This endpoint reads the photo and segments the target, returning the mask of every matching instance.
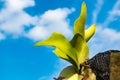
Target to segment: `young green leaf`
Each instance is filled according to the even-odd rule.
[[[44,40],[35,44],[35,46],[53,46],[57,48],[60,50],[59,52],[58,51],[54,51],[57,52],[56,55],[58,55],[60,57],[64,58],[68,60],[67,56],[68,56],[71,58],[77,63],[77,59],[76,59],[76,52],[74,48],[72,48],[71,44],[69,42],[63,35],[57,32],[55,32],[53,33],[50,38],[47,39],[47,40]],[[62,54],[61,52],[63,52]],[[61,51],[61,52],[60,52]]]
[[[77,67],[77,63],[70,57],[60,50],[61,49],[56,48],[56,49],[52,51],[59,57],[69,62],[75,66],[76,67]]]
[[[78,74],[75,67],[73,66],[67,66],[67,67],[63,69],[59,76],[59,77],[63,77],[67,80],[82,80],[83,76]]]
[[[85,39],[87,43],[88,41],[94,34],[96,29],[96,25],[95,24],[91,25],[86,31],[85,29]]]
[[[82,35],[83,37],[84,35],[84,30],[86,19],[86,13],[87,9],[86,11],[86,5],[84,1],[82,4],[80,16],[78,18],[75,22],[74,25],[74,34],[77,34],[78,33]]]
[[[77,50],[77,55],[78,67],[79,69],[79,65],[87,59],[88,59],[89,54],[89,50],[86,42],[82,35],[80,35],[79,33],[75,35],[71,41],[71,45]]]
[[[62,76],[67,78],[67,80],[82,80],[82,78],[83,76],[78,73],[80,72],[84,73],[84,67],[81,68],[80,65],[82,63],[87,59],[88,59],[89,53],[89,49],[87,43],[90,38],[94,35],[96,27],[96,25],[94,24],[89,28],[86,30],[85,30],[86,14],[87,10],[86,9],[86,5],[84,1],[82,4],[81,11],[81,13],[77,20],[74,23],[74,35],[71,41],[69,41],[64,37],[65,36],[57,32],[55,32],[47,39],[42,41],[35,44],[35,46],[52,46],[57,48],[54,50],[53,51],[57,56],[71,63],[73,65],[71,66],[70,66],[64,69],[61,73]],[[68,74],[66,73],[69,72]],[[68,75],[71,74],[73,75]]]
[[[69,57],[63,52],[59,49],[57,47],[56,49],[52,51],[59,57],[65,60],[69,61]]]

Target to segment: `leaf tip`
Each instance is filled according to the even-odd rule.
[[[40,46],[40,42],[38,42],[33,45],[35,46]]]
[[[94,30],[95,32],[96,28],[96,24],[93,24]]]
[[[86,8],[86,3],[84,1],[82,4],[82,8]]]
[[[96,27],[96,24],[94,24],[92,25]]]
[[[82,2],[82,5],[86,5],[86,3],[84,2]]]

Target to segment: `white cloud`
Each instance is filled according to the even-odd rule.
[[[25,13],[24,9],[35,5],[34,0],[5,0],[4,3],[5,3],[4,7],[0,10],[0,40],[7,38],[7,35],[11,35],[12,37],[16,37],[23,36],[32,40],[36,40],[35,41],[39,40],[44,39],[50,35],[54,32],[60,32],[66,36],[71,38],[72,32],[70,28],[69,19],[67,18],[69,14],[70,14],[76,10],[73,8],[70,9],[66,8],[60,8],[53,10],[49,10],[44,13],[45,14],[40,15],[32,16],[26,12]],[[57,77],[59,73],[68,63],[67,63],[63,61],[59,60],[57,63],[57,67],[55,64],[55,69],[53,73],[48,77],[47,75],[47,78],[43,76],[38,80],[53,80],[53,77]],[[28,26],[32,24],[33,27],[26,31],[25,30],[26,27],[30,27]],[[4,33],[1,33],[2,32]]]
[[[114,49],[118,49],[119,51],[120,47],[120,41],[119,43],[120,39],[120,32],[118,32],[114,30],[109,28],[105,28],[101,27],[103,25],[98,25],[97,28],[96,34],[95,35],[91,40],[89,43],[90,51],[91,55],[89,56],[91,57],[98,53],[98,52]]]
[[[109,12],[108,16],[103,24],[104,26],[108,26],[109,24],[110,23],[120,18],[120,0],[117,0],[114,6],[113,5],[113,9],[110,11]]]
[[[22,11],[18,12],[15,12],[4,14],[5,13],[8,11],[4,11],[0,13],[0,17],[1,15],[0,20],[1,24],[0,25],[1,26],[0,29],[1,30],[8,34],[16,35],[20,35],[23,34],[25,26],[30,25],[32,22],[33,18],[29,15]]]
[[[112,9],[112,10],[109,11],[109,15],[108,16],[104,21],[104,23],[97,23],[97,30],[94,37],[90,40],[89,44],[90,50],[90,57],[92,57],[99,52],[101,52],[112,49],[116,49],[120,50],[120,41],[119,43],[120,39],[120,32],[116,31],[117,30],[111,29],[109,28],[109,24],[114,21],[118,19],[119,17],[120,19],[120,0],[117,0],[115,4]],[[101,8],[102,7],[98,8],[96,6],[96,8],[93,13],[94,17],[93,15],[93,22],[96,22],[97,18],[96,15],[97,17],[99,12]],[[103,2],[100,2],[100,0],[98,0],[99,4],[98,6],[103,5]],[[97,9],[99,10],[96,10]]]
[[[21,35],[25,32],[24,31],[25,26],[29,25],[33,22],[31,21],[34,20],[34,17],[32,17],[24,11],[22,10],[27,7],[35,5],[34,4],[34,0],[5,0],[4,3],[5,4],[3,8],[1,9],[0,14],[0,30],[4,32],[5,34],[10,35],[16,36]]]
[[[35,5],[34,0],[5,0],[5,7],[8,9],[13,11],[14,9],[14,11],[21,10],[25,8],[30,6],[34,6]]]
[[[0,40],[4,40],[5,38],[5,37],[1,32],[0,34]]]
[[[45,39],[47,37],[48,33],[48,32],[45,27],[39,26],[35,26],[37,27],[33,27],[28,33],[29,34],[26,34],[27,37],[33,40],[38,40]]]
[[[29,6],[34,6],[35,4],[34,0],[5,0],[4,3],[4,7],[1,9],[0,14],[0,31],[4,32],[4,34],[7,38],[7,35],[11,35],[12,37],[16,37],[23,36],[27,38],[29,38],[36,41],[39,40],[43,39],[47,37],[53,32],[57,31],[60,32],[65,35],[69,37],[72,33],[70,29],[69,20],[67,19],[68,15],[74,11],[74,8],[70,9],[66,8],[60,8],[53,10],[49,10],[44,13],[45,14],[40,15],[32,16],[23,10],[26,8],[31,7]],[[31,25],[33,25],[33,28],[30,28],[29,31],[26,32],[25,29]]]
[[[94,11],[93,12],[93,18],[92,23],[96,23],[97,19],[97,17],[101,9],[104,2],[103,0],[97,0],[96,7]]]
[[[38,20],[35,25],[35,27],[34,27],[28,32],[27,36],[32,39],[35,40],[40,40],[45,38],[49,36],[54,32],[60,32],[66,36],[69,37],[73,34],[72,33],[70,29],[69,20],[67,18],[70,13],[73,12],[73,9],[63,8],[59,8],[54,10],[49,10],[44,13],[44,14],[39,16],[38,19]]]

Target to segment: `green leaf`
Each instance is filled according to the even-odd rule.
[[[78,32],[77,34],[75,34],[73,38],[70,43],[71,43],[72,46],[78,51],[80,51],[81,48],[83,43],[84,39],[82,36],[82,34],[81,36]]]
[[[74,23],[74,36],[72,40],[70,41],[69,41],[64,37],[65,36],[57,32],[55,32],[47,39],[42,41],[35,44],[35,46],[52,46],[57,48],[54,50],[53,51],[57,56],[63,59],[68,61],[74,65],[76,68],[77,66],[77,70],[80,69],[80,64],[84,62],[87,58],[88,60],[89,53],[89,49],[87,43],[88,41],[93,35],[95,33],[96,25],[94,24],[89,28],[86,30],[85,30],[86,14],[87,10],[86,9],[86,5],[84,1],[82,4],[80,16],[78,18]]]
[[[70,57],[60,50],[61,49],[56,48],[56,49],[52,51],[59,57],[69,62],[75,66],[76,68],[77,66],[77,65],[75,61]]]
[[[87,9],[86,11],[86,5],[84,1],[82,4],[80,16],[78,18],[75,22],[74,25],[74,34],[77,34],[78,33],[82,35],[83,37],[84,35],[84,30],[86,19],[86,13]]]
[[[73,38],[70,43],[71,43],[72,46],[76,49],[77,53],[77,59],[78,63],[77,64],[79,70],[79,65],[87,59],[88,59],[89,54],[89,50],[86,42],[82,35],[81,36],[78,32],[78,34],[76,34]]]
[[[79,51],[78,60],[79,65],[80,64],[84,62],[84,61],[88,59],[89,55],[89,49],[87,44],[85,40],[84,39],[81,50]]]
[[[96,25],[95,24],[91,25],[86,31],[85,29],[85,39],[87,43],[88,41],[94,34],[96,29]]]
[[[86,68],[86,71],[84,72],[81,73],[83,74],[78,74],[75,67],[71,65],[72,66],[68,66],[62,70],[59,76],[60,77],[64,77],[65,80],[83,80],[85,79],[86,80],[96,80],[96,76],[95,75],[90,68]],[[85,75],[88,75],[88,78],[86,79],[85,77]],[[84,79],[83,79],[83,78],[84,78]]]
[[[59,49],[57,47],[56,49],[52,51],[59,57],[65,60],[69,61],[69,59],[67,55]]]
[[[57,32],[54,32],[51,36],[51,37],[46,40],[44,40],[35,44],[35,46],[53,46],[59,49],[61,51],[55,50],[57,51],[54,51],[56,55],[67,60],[70,59],[66,56],[69,56],[71,58],[77,63],[76,55],[76,51],[75,50],[71,45],[67,39],[61,34]]]
[[[82,80],[83,76],[84,75],[79,75],[77,72],[75,67],[73,66],[68,66],[62,70],[59,76],[60,77],[64,77],[65,79],[66,80]]]

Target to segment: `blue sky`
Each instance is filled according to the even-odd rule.
[[[40,41],[47,38],[52,33],[58,31],[56,32],[60,32],[63,34],[70,40],[73,35],[73,24],[75,19],[79,16],[81,4],[83,1],[86,2],[87,8],[87,15],[86,28],[87,28],[94,23],[97,25],[97,29],[95,34],[88,44],[90,49],[90,58],[99,52],[105,51],[111,49],[120,49],[120,0],[67,0],[0,0],[0,80],[52,80],[52,78],[57,76],[62,69],[68,65],[70,64],[60,59],[55,55],[51,51],[55,48],[49,47],[34,47],[33,45],[38,41]]]

